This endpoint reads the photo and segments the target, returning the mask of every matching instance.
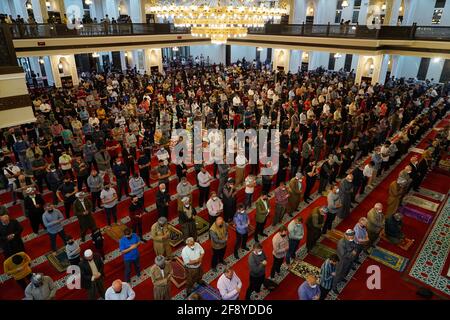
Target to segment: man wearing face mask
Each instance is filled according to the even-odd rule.
[[[64,202],[64,209],[66,218],[69,219],[70,217],[70,213],[72,206],[72,205],[76,199],[75,195],[78,191],[78,189],[75,185],[75,183],[71,180],[70,176],[65,175],[67,176],[64,177],[64,182],[59,188],[57,193],[58,197],[61,202]]]
[[[344,219],[350,214],[351,206],[353,191],[353,176],[354,175],[350,174],[346,176],[346,177],[342,182],[339,189],[339,193],[340,201],[342,205],[341,209],[337,214],[338,217],[343,220]]]
[[[224,272],[219,278],[217,282],[217,288],[218,288],[222,298],[222,300],[238,300],[242,287],[242,283],[238,276],[233,269],[229,268],[225,268]]]
[[[135,293],[133,289],[131,287],[129,283],[123,282],[119,279],[113,281],[112,285],[106,290],[105,295],[105,300],[134,300],[135,298]]]
[[[211,175],[206,169],[205,167],[202,167],[201,172],[198,173],[197,177],[199,188],[199,206],[202,207],[207,201],[209,193],[210,187],[211,182],[213,181],[213,177]]]
[[[138,199],[139,204],[145,209],[143,210],[147,212],[147,210],[145,207],[145,200],[144,196],[145,192],[144,191],[146,186],[144,181],[142,177],[139,176],[139,173],[136,172],[129,180],[130,194],[131,196],[139,198]]]
[[[119,249],[123,256],[125,267],[125,282],[130,282],[131,274],[131,264],[133,264],[138,278],[141,276],[140,263],[140,257],[139,250],[137,249],[141,242],[139,237],[128,228],[124,230],[124,236],[120,239],[119,244]]]
[[[160,217],[152,226],[150,231],[153,242],[153,247],[156,255],[163,256],[171,260],[172,254],[172,250],[170,244],[170,232],[166,217]]]
[[[186,177],[183,177],[178,184],[176,188],[178,200],[178,209],[180,209],[184,206],[181,200],[186,197],[190,199],[191,202],[192,200],[192,194],[193,188],[191,184],[188,181]]]
[[[224,265],[224,256],[226,249],[228,237],[228,226],[224,221],[222,217],[217,217],[214,223],[211,225],[210,232],[211,245],[213,253],[211,266],[213,271],[216,272],[217,270],[216,268],[219,263]]]
[[[170,280],[173,274],[173,271],[170,263],[167,263],[165,257],[158,254],[155,259],[155,263],[150,269],[150,275],[153,285],[154,300],[171,300],[170,293],[170,286],[171,282]]]
[[[45,202],[42,196],[36,193],[36,188],[31,187],[26,190],[26,196],[24,199],[24,207],[26,216],[29,218],[33,232],[38,235],[40,225],[44,226],[43,225],[42,216],[45,210],[44,208]]]
[[[201,266],[203,257],[205,252],[201,245],[199,243],[195,242],[194,238],[190,237],[186,239],[186,245],[182,250],[181,254],[187,274],[186,286],[187,296],[188,296],[192,293],[195,282],[196,283],[203,285],[206,283],[202,280],[203,272]]]
[[[143,239],[142,224],[142,220],[144,212],[144,211],[143,207],[139,201],[138,197],[134,196],[133,196],[131,200],[131,203],[129,207],[129,215],[132,226],[133,232],[138,234],[141,239],[141,241],[145,243],[147,241]]]
[[[342,208],[341,200],[339,195],[340,191],[339,187],[336,185],[334,185],[331,190],[327,196],[327,205],[328,211],[324,225],[322,231],[324,235],[327,231],[332,229],[332,224],[337,214],[339,214],[339,213]]]
[[[106,215],[108,225],[111,225],[111,217],[113,217],[115,225],[116,223],[117,225],[117,207],[118,199],[117,194],[114,188],[113,187],[112,189],[110,184],[106,184],[103,190],[101,191],[100,196]]]
[[[401,203],[402,199],[407,192],[408,191],[407,182],[404,178],[400,177],[398,177],[398,179],[391,182],[388,192],[387,208],[386,213],[387,217],[389,217],[397,211]]]
[[[261,196],[256,203],[256,217],[255,215],[256,225],[254,237],[256,242],[259,242],[258,236],[260,236],[267,237],[268,235],[264,233],[264,227],[266,223],[268,217],[270,213],[270,207],[268,197],[268,195],[264,193],[263,192]]]
[[[158,178],[159,184],[160,184],[164,183],[166,187],[167,192],[169,193],[169,178],[171,174],[168,164],[167,160],[161,160],[160,159],[158,168],[156,169],[158,174]]]
[[[74,214],[77,218],[80,226],[80,233],[81,241],[84,242],[85,240],[85,236],[88,230],[92,232],[97,229],[97,226],[94,218],[92,214],[92,202],[87,198],[88,194],[84,192],[77,192],[76,195],[77,200],[75,201],[73,206],[74,208]]]
[[[92,205],[93,211],[94,213],[97,209],[97,205],[99,208],[101,205],[100,194],[103,188],[103,179],[99,174],[98,176],[98,172],[94,169],[95,170],[92,170],[90,175],[87,179],[87,183],[89,187],[91,193],[92,201]]]
[[[264,282],[265,278],[265,274],[267,263],[267,258],[265,254],[262,249],[262,245],[259,243],[254,243],[253,249],[248,258],[248,263],[250,272],[249,285],[246,292],[246,300],[250,300],[251,295],[254,291],[259,293]]]
[[[299,286],[298,291],[298,299],[301,300],[319,300],[321,291],[319,286],[317,284],[317,280],[316,276],[312,274],[308,274],[306,277],[306,281],[305,281]]]
[[[223,204],[221,199],[217,196],[216,192],[212,192],[211,197],[208,201],[207,200],[206,206],[208,210],[210,227],[212,225],[213,225],[216,220],[217,217],[222,213],[223,209]]]
[[[34,273],[31,279],[31,281],[28,285],[25,290],[25,296],[24,300],[52,300],[55,296],[57,288],[53,280],[48,276],[46,276],[41,273]]]
[[[156,152],[156,156],[159,162],[160,161],[168,161],[170,157],[169,153],[168,152],[164,147],[165,146],[161,146],[159,150]]]
[[[339,294],[339,291],[337,290],[337,286],[340,282],[344,280],[351,268],[357,254],[357,247],[354,241],[355,232],[351,229],[348,229],[345,233],[344,237],[338,241],[337,248],[337,254],[339,258],[336,268],[336,274],[333,280],[332,289],[335,294]]]
[[[233,218],[233,216],[236,211],[236,197],[237,191],[234,184],[234,179],[230,178],[229,178],[227,183],[223,189],[223,196],[222,198],[223,202],[223,206],[224,218],[226,222],[230,222]]]
[[[129,196],[128,189],[128,182],[127,184],[128,176],[128,170],[125,164],[123,164],[120,158],[117,158],[114,163],[112,167],[112,170],[116,178],[117,186],[118,199],[121,200],[123,192],[127,197]]]
[[[166,185],[163,183],[159,185],[159,188],[156,194],[156,205],[158,213],[158,217],[168,217],[169,212],[170,196],[167,190],[166,189]]]
[[[368,222],[367,227],[369,241],[368,245],[374,247],[374,243],[378,240],[379,236],[385,225],[385,217],[382,211],[384,206],[380,203],[376,203],[374,207],[368,212],[367,217]]]
[[[239,255],[238,253],[239,247],[246,251],[248,251],[247,245],[248,233],[249,219],[246,211],[243,205],[239,204],[238,210],[234,216],[233,221],[235,225],[236,235],[234,250],[234,257],[239,260]]]
[[[96,300],[97,296],[104,297],[104,265],[103,261],[99,255],[92,252],[93,251],[89,249],[84,252],[84,259],[79,263],[80,268],[81,278],[81,287],[87,290],[89,300]]]
[[[273,256],[273,264],[271,270],[271,278],[274,279],[275,275],[279,274],[281,270],[281,266],[283,263],[289,248],[288,229],[283,225],[279,228],[279,232],[275,234],[272,240],[273,250],[272,252]]]
[[[195,217],[197,214],[196,210],[192,207],[190,203],[190,198],[186,197],[182,199],[183,205],[182,209],[180,210],[179,211],[179,219],[182,229],[184,238],[186,239],[189,237],[193,237],[191,238],[197,239],[197,230],[196,226]]]
[[[296,257],[296,251],[300,242],[303,238],[304,236],[304,232],[303,221],[302,217],[298,217],[290,222],[288,226],[289,249],[288,250],[286,256],[286,263],[289,264],[291,263],[291,259],[295,259]],[[319,235],[320,233],[320,228],[319,230]]]
[[[53,204],[46,204],[46,210],[43,215],[42,218],[44,224],[50,237],[51,247],[54,254],[57,252],[56,238],[58,234],[66,244],[67,238],[62,223],[64,217],[59,209],[55,209]]]
[[[286,187],[284,180],[282,183],[281,181],[279,186],[274,192],[276,202],[275,209],[275,214],[274,218],[272,222],[272,226],[275,226],[280,223],[283,219],[285,213],[288,206],[289,191]]]
[[[302,200],[303,190],[302,180],[303,182],[303,175],[299,172],[298,172],[295,177],[290,180],[288,187],[289,193],[288,206],[288,210],[287,210],[290,216],[292,216],[292,214],[298,210],[298,206]]]
[[[355,257],[355,263],[359,263],[358,259],[360,254],[363,250],[367,252],[368,247],[369,239],[367,231],[367,226],[368,222],[366,217],[361,217],[358,222],[359,223],[356,223],[353,230],[355,231],[355,237],[356,251],[357,253]]]
[[[65,251],[67,255],[70,265],[76,265],[78,266],[80,262],[80,254],[81,250],[79,244],[74,240],[72,236],[68,236],[65,248]]]

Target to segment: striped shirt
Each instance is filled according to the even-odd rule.
[[[331,289],[334,276],[331,274],[336,271],[336,266],[331,263],[330,259],[328,259],[322,264],[320,272],[320,286],[328,290]]]

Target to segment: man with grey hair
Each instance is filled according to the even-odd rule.
[[[173,271],[170,263],[167,263],[165,257],[161,255],[157,255],[155,259],[155,263],[150,269],[150,276],[153,284],[153,288],[154,300],[171,300],[170,293],[170,285],[171,281],[170,280],[173,274]]]
[[[186,197],[192,200],[191,196],[193,191],[193,187],[186,177],[182,177],[176,188],[178,201],[178,209],[182,209],[183,205],[182,199]]]
[[[205,251],[199,243],[195,242],[194,238],[190,237],[186,239],[186,245],[183,249],[181,254],[187,274],[186,286],[187,296],[191,295],[195,283],[202,284],[206,283],[202,280],[203,272],[201,266]]]
[[[361,217],[358,222],[359,223],[356,223],[353,230],[355,231],[355,243],[357,247],[356,252],[357,250],[357,254],[355,258],[355,263],[359,263],[358,259],[359,255],[363,250],[367,251],[367,247],[369,242],[368,232],[367,231],[367,227],[368,221],[366,217]]]
[[[128,283],[124,282],[123,283],[120,279],[116,279],[118,280],[113,281],[112,285],[106,291],[105,296],[105,300],[134,300],[135,298],[135,293],[134,291]]]
[[[31,281],[28,285],[25,290],[25,296],[24,300],[52,300],[56,293],[57,288],[52,279],[48,276],[46,276],[41,273],[34,273],[32,276]]]
[[[368,222],[367,227],[369,242],[369,246],[370,246],[374,247],[374,243],[378,240],[380,234],[384,227],[385,223],[385,217],[382,210],[383,210],[383,205],[380,203],[376,203],[374,207],[368,212],[367,217]]]

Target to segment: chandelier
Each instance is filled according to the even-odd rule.
[[[248,28],[262,28],[267,21],[280,22],[282,15],[287,14],[287,10],[277,5],[271,7],[267,1],[258,1],[259,5],[254,5],[252,0],[186,0],[181,4],[177,4],[173,2],[150,7],[149,11],[155,14],[159,18],[173,19],[174,27],[184,27],[190,28],[192,36],[210,38],[212,43],[217,44],[225,44],[229,38],[238,38],[247,36]]]

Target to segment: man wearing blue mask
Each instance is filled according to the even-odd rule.
[[[204,255],[204,250],[200,244],[196,242],[193,237],[186,238],[186,245],[183,249],[181,255],[186,269],[187,277],[186,282],[186,286],[187,296],[191,295],[195,283],[205,285],[205,283],[202,279],[203,273],[201,266]]]

